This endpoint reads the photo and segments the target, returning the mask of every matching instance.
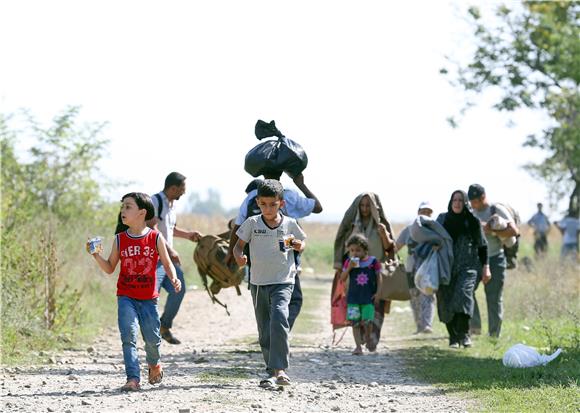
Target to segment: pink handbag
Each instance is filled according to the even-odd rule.
[[[335,291],[334,295],[331,302],[331,324],[333,325],[333,329],[343,328],[351,324],[346,320],[347,311],[347,300],[345,292],[345,285],[342,280],[338,280]]]

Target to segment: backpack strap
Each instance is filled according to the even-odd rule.
[[[163,210],[163,201],[159,193],[157,193],[153,195],[156,198],[158,202],[158,214],[157,218],[161,221],[162,221],[161,214]]]

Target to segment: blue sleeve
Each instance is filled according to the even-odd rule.
[[[297,192],[293,190],[285,190],[284,194],[285,206],[285,210],[287,215],[293,218],[302,218],[307,216],[311,214],[315,206],[315,200],[313,199],[307,198],[301,195]]]
[[[246,213],[247,215],[247,212],[249,197],[247,196],[242,203],[239,209],[238,214],[234,222],[235,224],[236,225],[241,226],[247,218]]]

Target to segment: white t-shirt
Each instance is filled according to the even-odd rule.
[[[281,250],[279,241],[285,236],[293,234],[296,239],[301,240],[306,239],[306,235],[294,219],[282,215],[282,222],[275,228],[270,228],[263,219],[262,215],[258,215],[247,218],[236,233],[240,239],[250,244],[251,274],[250,283],[256,285],[285,284],[293,284],[296,271],[293,250]]]
[[[578,243],[578,234],[580,227],[580,221],[576,218],[569,216],[557,222],[558,227],[564,230],[563,237],[563,244],[568,245],[572,244],[574,245]]]
[[[152,202],[155,208],[155,215],[158,219],[157,227],[162,234],[166,241],[171,248],[173,245],[173,231],[176,225],[176,221],[177,217],[175,203],[170,207],[169,204],[169,200],[162,190],[159,194],[163,203],[162,212],[161,210],[161,215],[159,218],[159,204],[157,196],[151,196]]]

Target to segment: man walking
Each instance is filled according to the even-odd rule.
[[[500,237],[506,238],[520,234],[509,211],[501,204],[490,204],[487,199],[485,190],[480,184],[472,184],[468,190],[468,197],[471,205],[474,210],[474,214],[481,222],[488,244],[488,252],[491,280],[484,286],[486,298],[488,317],[488,334],[492,337],[500,337],[503,315],[503,289],[506,272],[507,263]],[[475,299],[474,313],[471,322],[471,334],[481,334],[481,320],[477,300]],[[509,221],[506,230],[492,230],[489,224],[489,220],[494,213]],[[475,289],[479,286],[481,279],[481,274],[479,274]]]
[[[173,237],[188,239],[195,242],[199,241],[201,234],[196,231],[188,231],[177,227],[177,217],[175,203],[186,191],[185,176],[177,172],[171,172],[165,179],[164,189],[151,197],[155,208],[155,217],[147,222],[148,226],[159,230],[166,240],[169,255],[174,265],[177,276],[181,283],[182,287],[180,291],[176,292],[167,275],[163,266],[158,263],[156,274],[158,292],[162,287],[167,291],[168,296],[161,319],[160,336],[171,344],[178,344],[182,343],[171,332],[172,325],[181,305],[186,290],[184,276],[182,269],[179,255],[173,247]]]
[[[550,223],[549,218],[542,212],[543,204],[538,202],[537,207],[538,211],[532,216],[528,222],[528,225],[533,228],[534,232],[534,247],[536,258],[544,255],[547,251],[548,246],[547,235],[550,229]]]

